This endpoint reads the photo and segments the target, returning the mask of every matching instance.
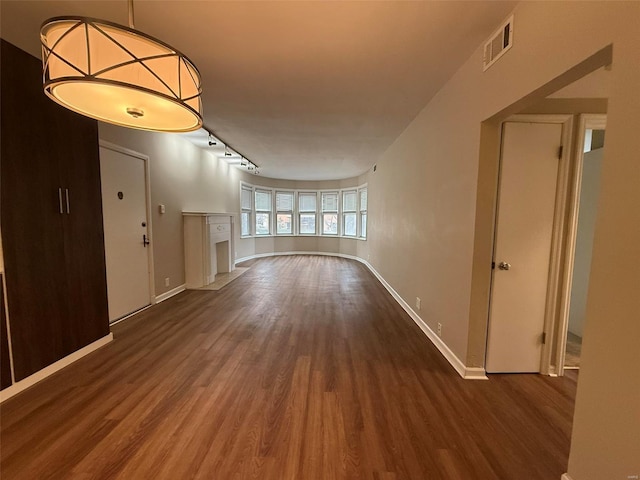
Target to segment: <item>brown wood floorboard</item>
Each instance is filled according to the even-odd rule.
[[[222,479],[306,480],[353,479],[388,480],[421,479],[556,480],[566,471],[577,377],[573,370],[561,379],[535,375],[492,375],[489,381],[463,381],[408,316],[362,264],[341,258],[310,256],[286,256],[253,261],[249,271],[220,291],[186,291],[113,327],[115,341],[2,404],[0,408],[0,478],[5,479]]]

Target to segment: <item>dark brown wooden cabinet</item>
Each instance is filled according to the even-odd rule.
[[[98,135],[97,122],[74,113],[56,104],[43,94],[41,64],[39,60],[3,40],[1,54],[1,176],[0,207],[10,329],[15,378],[17,382],[109,333],[100,184]]]

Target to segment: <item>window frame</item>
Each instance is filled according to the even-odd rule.
[[[357,228],[358,238],[365,240],[367,239],[368,219],[368,185],[366,184],[357,188],[358,194],[358,199],[357,197],[358,207]],[[366,199],[363,206],[362,195],[363,191]]]
[[[309,236],[343,238],[362,240],[367,240],[366,223],[368,219],[368,214],[366,201],[368,194],[368,187],[367,183],[354,187],[331,189],[305,190],[273,188],[255,185],[240,181],[240,238],[259,238],[281,236]],[[277,221],[278,215],[291,215],[291,232],[278,232],[278,226]],[[292,195],[292,210],[285,210],[278,207],[278,194]],[[346,215],[356,215],[356,235],[346,234],[345,221]],[[314,233],[302,233],[302,218],[307,215],[312,216],[315,224]],[[268,214],[269,233],[258,233],[258,216],[263,213]],[[324,219],[325,215],[336,215],[336,232],[332,233],[325,230]],[[269,209],[258,209],[256,199],[258,193],[269,194]],[[349,208],[345,210],[345,196],[356,193],[356,210]],[[312,197],[315,205],[315,210],[301,209],[301,203],[305,197]],[[325,209],[324,204],[328,195],[336,195],[336,208]],[[242,219],[244,215],[248,215],[249,227],[249,234],[242,234]],[[243,206],[243,192],[250,192],[251,210]],[[365,194],[365,203],[361,201]]]
[[[341,236],[340,227],[341,220],[340,215],[340,190],[324,190],[320,192],[320,216],[321,220],[320,225],[320,235],[332,237]],[[327,233],[325,230],[325,223],[324,219],[325,215],[334,215],[335,213],[336,219],[336,229],[335,233]],[[336,206],[335,210],[331,209],[325,210],[324,199],[326,195],[336,195]]]
[[[252,185],[241,182],[240,189],[240,238],[248,238],[252,237],[253,229],[253,224],[252,220],[254,208],[254,188]],[[243,207],[243,191],[249,191],[249,197],[250,207],[247,209]],[[243,233],[242,228],[242,218],[244,214],[248,214],[248,233]]]
[[[341,199],[340,197],[342,207],[341,216],[341,236],[352,238],[358,238],[358,213],[359,194],[358,189],[345,189],[340,191],[341,195]],[[354,215],[355,221],[355,230],[353,234],[346,234],[346,221],[347,215]],[[354,209],[347,209],[346,206],[345,197],[347,194],[351,194],[355,195]]]
[[[319,193],[316,191],[298,191],[296,200],[297,212],[297,217],[298,225],[297,234],[300,236],[318,236],[318,199]],[[306,233],[301,232],[302,227],[302,223],[301,219],[302,215],[314,216],[314,233]],[[314,197],[315,200],[314,209],[313,211],[309,210],[301,210],[300,205],[300,200],[301,196],[305,196]]]
[[[274,219],[275,221],[275,227],[274,232],[276,236],[293,236],[295,233],[295,219],[294,215],[296,198],[294,190],[276,189],[278,190],[274,190],[274,194],[273,198],[275,215]],[[278,231],[278,215],[290,215],[291,232],[279,233]],[[278,209],[278,205],[277,196],[280,194],[284,194],[291,195],[291,210]]]
[[[255,219],[253,227],[254,227],[254,237],[267,237],[273,235],[273,222],[274,200],[273,189],[261,188],[256,186],[254,189],[254,206],[253,210]],[[258,233],[257,221],[259,214],[268,214],[269,218],[268,223],[268,233]],[[268,194],[270,199],[269,204],[269,210],[263,209],[258,210],[256,198],[255,198],[258,193]]]

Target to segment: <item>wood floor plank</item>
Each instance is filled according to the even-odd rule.
[[[487,383],[462,380],[404,311],[361,263],[333,257],[287,256],[248,261],[249,271],[218,291],[188,291],[152,307],[113,327],[115,341],[9,400],[0,406],[0,476],[3,480],[168,479],[351,480],[554,479],[566,471],[577,377],[576,370],[561,379],[534,375],[492,375]]]

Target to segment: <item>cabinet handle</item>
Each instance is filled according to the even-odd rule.
[[[63,214],[63,205],[62,192],[62,188],[59,187],[58,189],[59,203],[59,213],[62,214]]]
[[[66,202],[66,206],[67,214],[70,214],[70,204],[69,195],[69,191],[66,187],[65,190]]]

